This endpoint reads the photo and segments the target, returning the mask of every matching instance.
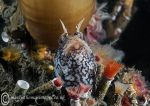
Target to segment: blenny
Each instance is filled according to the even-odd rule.
[[[80,28],[84,19],[82,21],[81,20],[77,26],[76,25],[77,30],[75,34],[73,35],[69,35],[65,26],[63,22],[60,19],[64,32],[61,36],[59,40],[59,47],[57,50],[55,57],[55,62],[54,60],[55,66],[55,77],[61,77],[64,83],[63,82],[64,86],[69,94],[70,90],[73,91],[73,89],[77,89],[79,91],[77,95],[75,92],[74,96],[75,94],[77,98],[73,98],[73,99],[77,99],[80,98],[81,95],[90,91],[94,84],[95,79],[97,70],[97,66],[94,55],[92,51],[88,45],[83,39],[83,34],[84,33],[80,32]],[[80,92],[81,85],[85,87],[82,87],[83,92]]]

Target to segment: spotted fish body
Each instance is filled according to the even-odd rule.
[[[74,37],[67,38],[64,34],[60,39],[59,42],[59,47],[56,54],[55,59],[55,76],[61,76],[64,82],[64,86],[67,87],[77,86],[82,83],[86,85],[90,85],[92,86],[94,81],[97,67],[95,60],[95,58],[93,54],[91,49],[89,47],[84,40],[83,40],[78,36],[74,35]],[[81,45],[79,49],[77,49],[71,50],[70,48],[75,45],[73,42],[77,42]],[[69,47],[69,49],[66,54],[66,49],[68,49]],[[73,46],[70,46],[71,45]]]

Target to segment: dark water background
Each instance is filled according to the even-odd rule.
[[[131,21],[124,32],[121,36],[121,37],[116,46],[116,48],[118,48],[124,51],[126,55],[124,61],[125,64],[130,67],[134,66],[138,69],[142,70],[144,76],[150,81],[150,0],[136,0],[137,2],[136,4],[138,8],[138,10],[134,16],[133,17]],[[4,21],[0,18],[0,32],[1,32],[4,25]],[[113,3],[115,0],[98,0],[99,3],[103,2],[108,1]],[[10,5],[13,0],[4,0],[6,4]]]
[[[118,48],[124,51],[126,56],[125,57],[123,61],[126,65],[130,67],[135,66],[135,68],[142,70],[143,75],[147,78],[146,79],[150,81],[150,0],[135,0],[135,4],[138,10],[132,18],[131,22],[129,24],[126,29],[121,36],[120,40],[117,43],[116,48]],[[111,7],[114,4],[116,0],[98,0],[99,3],[108,2],[110,2],[107,4]],[[109,9],[112,10],[112,8]]]
[[[125,52],[126,56],[124,60],[124,61],[127,66],[131,66],[135,65],[136,68],[141,70],[143,71],[143,75],[150,81],[150,0],[139,0],[137,3],[138,10],[136,14],[133,17],[127,28],[123,34],[122,34],[121,38],[118,43],[117,46]]]

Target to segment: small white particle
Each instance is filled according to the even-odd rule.
[[[9,41],[9,37],[7,33],[6,32],[2,32],[1,37],[3,41],[7,43]]]

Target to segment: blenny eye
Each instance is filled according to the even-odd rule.
[[[73,34],[81,39],[83,39],[83,33],[81,32],[76,32]]]
[[[68,33],[63,33],[60,37],[58,43],[59,41],[60,46],[61,45],[65,42],[67,41],[68,37]]]

